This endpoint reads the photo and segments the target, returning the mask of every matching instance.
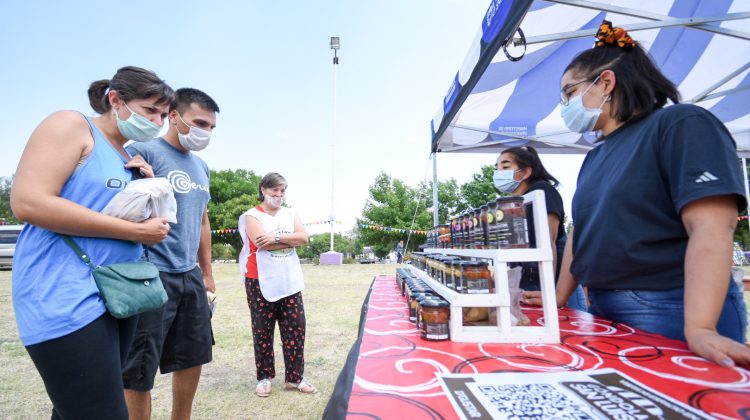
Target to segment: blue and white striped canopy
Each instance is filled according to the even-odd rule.
[[[560,118],[559,83],[563,70],[577,53],[593,46],[594,35],[603,18],[627,30],[634,39],[647,49],[659,67],[679,88],[683,102],[694,103],[709,110],[724,122],[734,136],[741,156],[750,158],[750,22],[750,0],[623,0],[594,2],[582,0],[492,0],[482,26],[432,123],[432,152],[496,152],[514,145],[533,145],[541,153],[584,153],[593,147],[593,136],[571,133]],[[520,61],[510,61],[503,47],[519,37],[519,26],[525,36],[526,52]],[[523,47],[507,45],[507,53],[513,56],[523,52]]]

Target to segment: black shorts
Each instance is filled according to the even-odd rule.
[[[213,336],[211,326],[211,316],[201,270],[197,267],[185,273],[172,273],[160,272],[161,279],[169,298],[167,304],[162,308],[140,314],[135,337],[123,371],[124,388],[139,391],[150,391],[153,387],[157,366],[162,374],[178,371],[210,362],[212,357]]]

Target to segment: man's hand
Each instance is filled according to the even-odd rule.
[[[205,287],[208,293],[209,292],[214,293],[216,292],[216,288],[214,280],[212,273],[203,273],[203,279]]]
[[[124,166],[124,167],[132,170],[141,176],[136,175],[137,178],[154,178],[154,172],[152,166],[145,161],[141,155],[136,155],[129,160]]]

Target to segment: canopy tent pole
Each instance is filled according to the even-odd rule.
[[[438,197],[438,189],[437,166],[437,153],[432,152],[433,172],[433,225],[436,226],[438,225],[438,204],[439,206]]]

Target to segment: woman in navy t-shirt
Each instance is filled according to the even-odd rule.
[[[574,132],[600,131],[599,145],[588,153],[580,171],[572,208],[575,233],[568,242],[558,287],[558,302],[565,300],[576,281],[589,288],[590,312],[650,332],[686,341],[692,352],[726,366],[750,363],[750,348],[744,346],[747,318],[741,289],[730,277],[733,234],[739,213],[746,205],[735,143],[725,126],[711,112],[693,105],[665,106],[668,100],[675,104],[681,100],[676,86],[659,71],[645,51],[622,30],[604,21],[597,34],[596,46],[577,55],[566,68],[561,80],[561,113],[567,127]]]

